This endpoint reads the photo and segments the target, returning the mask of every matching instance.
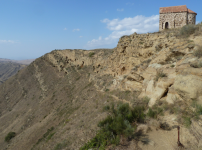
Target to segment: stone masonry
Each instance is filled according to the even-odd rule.
[[[188,9],[186,5],[182,5],[182,6],[163,7],[160,7],[160,9],[159,14],[160,12],[159,19],[159,31],[163,30],[164,29],[178,28],[183,26],[186,25],[191,24],[195,24],[196,20],[196,15],[198,14],[189,9]]]

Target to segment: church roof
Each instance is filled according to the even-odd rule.
[[[193,11],[189,9],[188,8],[188,13],[193,13],[198,14]]]
[[[195,12],[189,9],[188,9],[186,5],[182,5],[180,6],[163,7],[160,7],[160,9],[159,13],[174,13],[183,12],[193,13],[197,14]]]

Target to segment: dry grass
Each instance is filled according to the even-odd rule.
[[[199,46],[197,50],[195,51],[194,51],[193,55],[198,58],[201,58],[202,56],[202,46]]]
[[[167,33],[166,36],[168,39],[171,34],[178,38],[187,38],[191,35],[197,36],[202,35],[202,24],[200,23],[196,25],[188,25],[184,26],[181,28],[168,29],[166,30],[160,31],[163,32]]]

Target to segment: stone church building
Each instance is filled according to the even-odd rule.
[[[195,24],[196,20],[196,15],[198,14],[189,9],[188,9],[186,5],[182,5],[182,6],[163,7],[160,7],[160,9],[159,14],[160,12],[159,19],[159,31],[163,30],[164,29],[176,28],[181,27],[185,25],[191,24]]]

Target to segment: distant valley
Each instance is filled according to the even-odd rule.
[[[0,62],[10,62],[17,63],[21,64],[28,65],[36,59],[32,59],[18,60],[14,60],[2,58],[0,58]]]
[[[0,84],[1,84],[9,78],[17,73],[17,72],[25,67],[31,63],[34,59],[22,60],[13,60],[0,58]]]

